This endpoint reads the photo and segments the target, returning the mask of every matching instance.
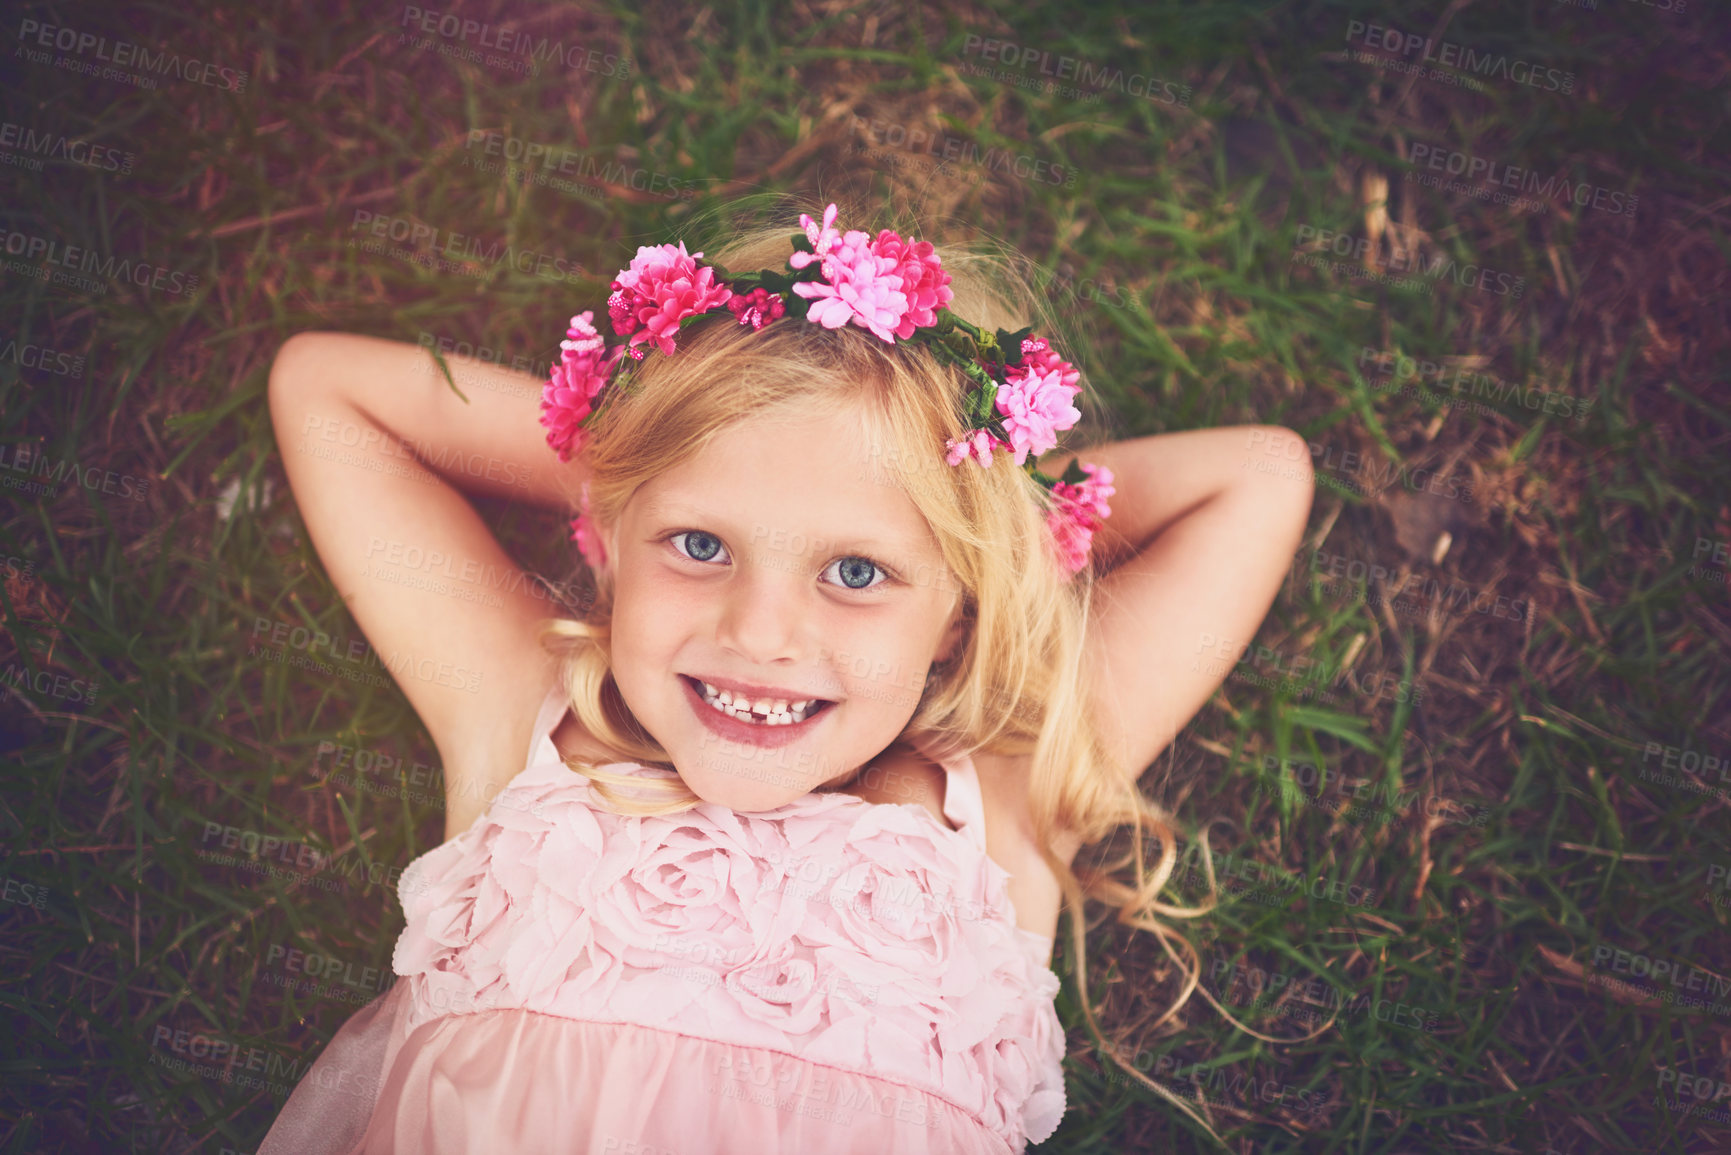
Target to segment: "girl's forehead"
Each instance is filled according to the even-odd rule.
[[[730,530],[802,530],[834,538],[841,530],[904,553],[931,553],[938,545],[922,512],[907,491],[904,463],[893,444],[884,444],[856,417],[818,413],[788,416],[774,421],[748,421],[719,432],[698,452],[641,486],[630,503],[641,516],[652,518],[705,518],[719,530],[723,521]]]
[[[877,489],[890,488],[904,495],[908,473],[928,470],[943,463],[940,450],[918,455],[897,441],[879,414],[861,402],[833,402],[803,410],[787,410],[738,423],[713,435],[708,445],[691,460],[700,470],[728,470],[744,459],[761,460],[770,470],[795,478],[810,477],[836,484],[848,477]]]

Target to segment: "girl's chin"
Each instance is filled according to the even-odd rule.
[[[711,741],[687,759],[671,751],[673,765],[688,789],[703,801],[741,812],[758,812],[776,809],[816,790],[836,774],[824,774],[808,765],[801,767],[799,755],[787,754],[788,766],[778,765],[775,759],[767,754],[759,757],[730,757],[715,750]]]
[[[735,771],[712,766],[699,776],[680,773],[688,788],[702,800],[734,811],[748,813],[775,810],[809,793],[821,783],[815,779],[808,784],[793,781],[793,775],[759,767],[740,767]],[[771,782],[762,781],[774,775]]]

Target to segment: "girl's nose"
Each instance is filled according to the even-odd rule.
[[[740,566],[722,589],[723,605],[719,623],[719,642],[749,661],[765,665],[784,660],[796,660],[801,656],[802,616],[805,612],[806,594],[801,577],[782,566],[760,564],[763,559],[753,559]]]

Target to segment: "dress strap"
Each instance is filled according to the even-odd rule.
[[[977,770],[971,757],[963,754],[943,759],[920,742],[914,742],[915,747],[926,757],[940,766],[945,771],[946,783],[943,807],[944,817],[975,846],[982,852],[986,850],[983,799]]]
[[[555,682],[540,706],[532,733],[526,767],[560,759],[559,752],[550,737],[569,707],[568,692],[564,684]]]
[[[982,852],[986,851],[982,790],[976,768],[971,757],[964,755],[956,759],[940,762],[946,773],[946,788],[944,804],[944,816]]]

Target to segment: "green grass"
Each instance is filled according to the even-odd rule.
[[[1731,541],[1725,48],[1704,5],[1478,5],[1394,11],[1359,5],[845,7],[631,5],[466,12],[632,58],[629,74],[550,70],[530,80],[397,44],[401,8],[267,2],[242,8],[69,5],[28,17],[248,72],[243,92],[168,76],[153,92],[14,56],[5,87],[7,122],[135,154],[130,173],[58,159],[6,169],[5,229],[200,278],[184,293],[111,279],[105,294],[0,270],[0,474],[13,483],[21,445],[63,476],[50,495],[9,487],[0,508],[4,779],[0,779],[0,994],[12,1043],[0,1061],[0,1151],[252,1151],[282,1102],[272,1090],[166,1068],[177,1030],[223,1040],[239,1072],[285,1084],[379,985],[401,924],[392,873],[438,841],[443,815],[411,778],[437,757],[399,692],[344,657],[311,671],[253,653],[258,622],[359,639],[318,564],[287,491],[263,396],[270,358],[291,332],[331,327],[414,341],[424,331],[547,362],[564,319],[642,244],[745,194],[875,197],[1020,247],[1043,269],[1118,436],[1236,423],[1286,423],[1311,440],[1318,484],[1310,533],[1257,645],[1144,782],[1181,817],[1185,878],[1199,877],[1204,826],[1223,890],[1219,910],[1186,926],[1215,1000],[1272,1044],[1237,1031],[1198,996],[1158,1027],[1177,976],[1151,938],[1105,922],[1090,933],[1090,990],[1122,1056],[1171,1088],[1203,1087],[1214,1126],[1234,1151],[1708,1151],[1731,1147],[1731,1127],[1654,1101],[1727,1083],[1727,1012],[1663,1003],[1632,959],[1662,960],[1699,985],[1729,967],[1726,796],[1653,780],[1697,756],[1731,757],[1726,690],[1731,621],[1715,545]],[[1062,948],[1070,1110],[1044,1151],[1217,1150],[1200,1129],[1105,1058],[1085,1030]],[[1530,213],[1402,179],[1417,143],[1640,198],[1632,215],[1590,206]],[[563,286],[507,267],[441,273],[349,246],[358,209],[580,263],[587,278]],[[1490,77],[1478,91],[1341,58],[1356,20],[1574,74],[1570,94]],[[1300,237],[1366,237],[1365,176],[1386,177],[1389,216],[1426,234],[1406,288],[1295,263]],[[592,193],[504,183],[466,143],[475,129],[573,150],[616,187]],[[985,37],[1162,82],[1152,100],[1110,86],[1054,94],[964,70],[977,64],[1035,85],[1041,70],[982,59]],[[577,567],[556,514],[484,502],[514,554],[556,581]],[[1377,376],[1366,349],[1495,375],[1497,395],[1450,410],[1447,384]],[[373,792],[326,782],[344,749],[399,760],[412,780]],[[227,827],[283,840],[277,858],[213,863]],[[324,990],[285,988],[292,949],[337,961]],[[1581,420],[1529,407],[1511,385],[1591,402]],[[225,486],[264,498],[256,513],[219,517]],[[24,345],[86,358],[29,368]],[[938,141],[937,156],[895,144],[915,129]],[[1490,289],[1461,284],[1468,263],[1493,270]]]

